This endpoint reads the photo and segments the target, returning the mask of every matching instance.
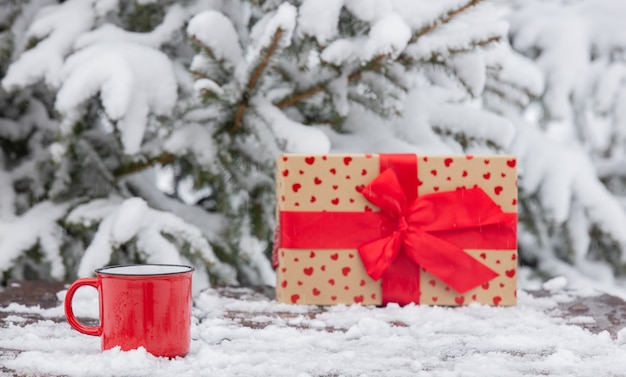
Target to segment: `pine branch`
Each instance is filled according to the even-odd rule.
[[[327,83],[325,83],[317,87],[310,88],[287,97],[276,103],[275,106],[279,108],[283,108],[291,106],[299,102],[315,95],[321,92],[324,92],[328,90]],[[387,55],[383,54],[378,56],[368,64],[364,65],[360,69],[348,76],[347,82],[351,83],[360,80],[362,77],[362,73],[366,71],[378,71],[382,66],[382,62]]]
[[[527,87],[523,87],[509,80],[504,80],[500,77],[498,75],[496,71],[488,67],[487,72],[487,77],[500,84],[504,86],[509,87],[514,90],[524,94],[529,100],[537,98],[541,93],[534,93],[529,89]]]
[[[447,49],[447,55],[443,53],[439,52],[432,52],[430,59],[432,61],[438,61],[447,56],[450,56],[456,54],[469,52],[473,51],[478,48],[482,48],[487,46],[493,43],[501,42],[501,36],[493,36],[485,40],[475,41],[470,42],[469,46],[461,48],[451,48]]]
[[[416,42],[419,38],[431,32],[440,26],[445,24],[461,13],[467,10],[481,2],[483,0],[472,0],[463,6],[455,10],[450,11],[434,22],[430,25],[421,29],[415,34],[411,38],[408,43],[409,44]]]
[[[291,106],[305,99],[313,96],[321,92],[325,92],[327,88],[325,84],[324,86],[314,87],[304,91],[296,93],[276,103],[275,102],[275,106],[282,109],[283,108]]]
[[[194,76],[197,78],[208,79],[210,80],[212,78],[207,75],[203,73],[196,70],[190,70],[189,72]]]
[[[196,44],[204,53],[210,57],[210,58],[215,59],[215,56],[212,50],[193,35],[191,37],[192,42]]]
[[[251,94],[258,82],[268,64],[270,59],[275,52],[278,46],[278,44],[283,33],[282,29],[278,28],[275,33],[265,55],[253,73],[246,87],[242,96],[242,100],[237,109],[232,129],[235,131],[240,127],[244,113],[248,105],[248,101]]]
[[[161,164],[163,165],[173,163],[178,157],[175,155],[168,152],[164,152],[159,155],[151,158],[148,158],[142,161],[135,161],[122,165],[114,170],[113,174],[115,178],[119,178],[136,173],[153,166],[156,164]]]
[[[476,5],[483,0],[472,0],[465,5],[457,9],[447,13],[430,25],[424,28],[420,29],[417,33],[413,35],[408,44],[415,43],[419,38],[451,20],[459,14]],[[283,108],[291,106],[299,102],[315,95],[319,93],[327,91],[327,82],[326,84],[299,92],[283,99],[275,104],[278,108]],[[363,72],[368,71],[378,71],[382,66],[382,62],[388,55],[384,54],[378,56],[369,63],[350,75],[347,82],[354,82],[360,80]],[[486,41],[477,42],[476,46],[486,45],[496,40],[488,40]],[[462,52],[460,49],[454,53]]]

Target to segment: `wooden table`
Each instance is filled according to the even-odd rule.
[[[595,320],[576,324],[594,333],[606,331],[615,339],[617,332],[626,325],[626,302],[618,297],[603,294],[589,297],[581,297],[569,302],[560,304],[556,315],[561,316],[566,319],[583,316],[591,317]],[[48,308],[56,307],[62,304],[57,297],[56,293],[68,287],[65,283],[34,281],[11,281],[4,287],[0,288],[0,307],[6,308],[11,303]],[[220,287],[215,289],[221,296],[242,300],[272,300],[274,295],[273,288],[269,287]],[[224,314],[227,318],[236,320],[241,326],[253,328],[261,328],[270,324],[251,320],[251,313],[231,310]],[[9,311],[0,311],[0,327],[7,327],[9,323],[5,319],[9,316],[19,315],[26,320],[19,323],[25,326],[45,319],[36,314],[28,313],[16,313]],[[20,350],[0,348],[0,358],[9,358],[20,353]],[[316,307],[306,312],[306,316],[313,318],[326,310],[324,307]],[[536,297],[544,297],[552,294],[546,291],[532,291],[531,294]],[[12,371],[0,365],[0,375],[14,375]],[[59,323],[66,321],[64,317],[44,318]],[[286,312],[277,314],[289,318],[295,314]],[[258,312],[253,315],[258,316]]]

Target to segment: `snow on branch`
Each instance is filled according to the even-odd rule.
[[[446,24],[458,15],[466,11],[482,2],[482,0],[472,0],[455,9],[450,10],[446,12],[433,22],[429,25],[422,28],[415,33],[411,38],[408,43],[411,44],[415,42],[425,35],[429,34],[431,32],[442,25]]]
[[[347,75],[347,83],[356,83],[361,81],[365,72],[383,73],[383,68],[396,59],[402,61],[410,57],[415,60],[432,59],[434,55],[445,59],[452,54],[472,51],[501,40],[502,36],[506,34],[506,22],[488,22],[482,27],[481,23],[494,17],[491,7],[482,6],[472,13],[472,17],[467,16],[455,27],[448,27],[448,23],[482,2],[478,0],[461,3],[457,1],[430,7],[431,13],[436,9],[440,16],[436,20],[412,33],[410,27],[411,23],[399,8],[394,11],[387,9],[377,18],[372,15],[372,26],[367,37],[340,38],[333,41],[321,51],[320,56],[322,61],[350,71]],[[468,57],[477,69],[465,69],[460,62],[456,70],[468,91],[474,95],[481,94],[485,82],[484,63]],[[289,95],[274,103],[279,109],[292,106],[317,94],[330,91],[328,85],[333,81],[327,80]],[[472,20],[474,15],[481,15],[478,21],[473,21],[472,28],[478,28],[478,32],[473,32],[468,35],[467,20]],[[425,5],[421,3],[408,9],[421,9]],[[370,17],[357,11],[359,17]],[[351,11],[355,7],[346,5]],[[445,25],[445,31],[438,30]],[[477,79],[474,74],[480,71]],[[352,67],[356,61],[357,68]]]
[[[187,223],[179,217],[169,212],[155,210],[149,207],[144,199],[136,197],[130,198],[123,201],[116,197],[112,197],[106,200],[102,199],[92,201],[77,207],[67,216],[66,222],[70,225],[91,226],[95,221],[99,223],[97,231],[90,245],[85,251],[78,268],[78,275],[82,277],[91,275],[94,269],[106,265],[111,259],[114,249],[134,239],[143,258],[148,263],[156,263],[179,264],[183,263],[183,255],[178,251],[182,246],[166,236],[172,236],[176,240],[185,243],[189,247],[190,253],[187,258],[192,260],[194,255],[201,256],[204,262],[209,264],[220,264],[209,244],[199,229]]]
[[[235,115],[232,129],[236,130],[240,127],[244,113],[249,103],[253,92],[273,55],[279,50],[291,45],[291,39],[295,26],[297,9],[288,3],[284,3],[277,9],[276,13],[259,21],[253,28],[251,37],[257,40],[259,51],[253,51],[251,55],[251,60],[258,62],[254,67],[245,86],[240,103],[237,108]]]
[[[276,102],[275,106],[282,109],[296,104],[319,93],[325,92],[329,90],[329,85],[333,82],[331,81],[319,86],[315,86],[292,94]],[[363,73],[367,71],[378,71],[382,66],[383,62],[387,56],[385,55],[378,55],[370,62],[362,65],[347,77],[347,82],[350,83],[358,82],[363,77]]]
[[[469,14],[463,17],[463,22],[451,23],[428,34],[422,36],[406,48],[405,55],[411,59],[418,60],[428,60],[441,61],[453,55],[476,50],[490,45],[499,42],[504,39],[508,30],[508,25],[505,21],[489,19],[489,17],[479,16],[482,12],[478,8],[473,14]]]
[[[50,263],[50,275],[56,279],[64,279],[65,269],[61,255],[61,248],[64,233],[58,223],[66,213],[69,204],[56,204],[49,201],[44,201],[34,206],[20,216],[0,219],[0,257],[0,272],[4,272],[25,251],[38,247],[44,256],[44,260]]]
[[[529,194],[537,194],[543,208],[554,222],[560,225],[568,220],[574,204],[578,203],[584,210],[589,223],[596,225],[622,245],[626,244],[626,215],[619,203],[596,177],[596,173],[590,159],[582,150],[582,146],[570,143],[566,144],[551,140],[536,127],[517,119],[516,124],[516,138],[511,150],[520,157],[520,167],[524,167],[520,172],[520,188]],[[622,260],[626,257],[622,253]]]
[[[11,64],[2,82],[2,86],[8,91],[33,84],[43,79],[49,85],[55,88],[61,84],[64,57],[71,52],[75,40],[82,34],[92,28],[95,18],[92,1],[78,0],[70,0],[63,3],[46,7],[41,10],[38,16],[28,29],[27,38],[40,40],[35,47],[22,53],[17,61]]]
[[[143,158],[124,163],[112,172],[115,178],[121,178],[144,170],[149,167],[159,164],[161,165],[165,165],[173,163],[178,157],[174,154],[165,151],[160,154],[156,156],[151,157],[147,157],[143,156]]]
[[[537,98],[542,94],[545,87],[545,79],[543,74],[535,64],[531,60],[520,54],[514,51],[505,45],[501,44],[497,48],[490,50],[483,54],[485,60],[487,65],[487,91],[491,91],[505,100],[514,102],[521,108],[527,106],[532,99]]]
[[[272,130],[278,140],[284,140],[285,144],[285,151],[292,153],[317,153],[321,154],[330,152],[330,142],[328,138],[322,131],[312,127],[303,125],[288,118],[279,108],[264,100],[257,98],[254,102],[254,108]]]
[[[394,59],[405,49],[411,37],[411,30],[398,13],[392,12],[373,23],[364,46],[362,60],[368,60],[373,59],[380,55],[388,55],[389,58]]]
[[[164,149],[174,154],[179,155],[190,152],[194,154],[200,163],[205,167],[209,169],[214,168],[216,163],[216,147],[213,143],[212,136],[204,126],[196,123],[190,123],[174,131],[164,143]]]
[[[432,107],[429,113],[429,121],[435,130],[439,130],[442,134],[461,135],[468,140],[475,139],[494,143],[499,149],[507,149],[511,144],[515,135],[515,126],[507,119],[497,115],[466,106],[454,104],[440,104]]]
[[[134,154],[140,151],[149,113],[160,115],[169,115],[176,103],[177,97],[177,84],[172,65],[168,57],[159,50],[133,43],[119,43],[96,44],[79,51],[68,58],[64,68],[64,78],[56,100],[55,107],[64,117],[60,130],[66,134],[72,131],[75,123],[84,113],[83,105],[86,100],[99,93],[105,112],[114,121],[121,134],[121,140],[126,154]]]
[[[219,235],[225,224],[225,219],[220,215],[208,212],[198,206],[189,205],[166,195],[154,184],[154,176],[150,171],[145,170],[137,174],[130,175],[124,180],[130,191],[147,202],[151,209],[159,213],[167,213],[174,214],[184,222],[186,227],[194,228],[198,230],[206,242],[214,243],[219,241]],[[209,243],[209,248],[200,247],[198,255],[209,263],[208,270],[216,277],[225,284],[237,284],[237,277],[233,267],[217,259]],[[180,235],[175,236],[185,241],[189,238]],[[271,266],[267,260],[267,265],[270,270]],[[197,240],[200,245],[203,241]]]
[[[343,1],[331,0],[305,0],[299,8],[299,13],[298,20],[299,30],[305,35],[313,36],[320,45],[324,45],[329,41],[334,39],[338,32],[338,21],[341,10],[343,6]]]
[[[162,23],[149,32],[130,32],[112,24],[107,23],[94,30],[81,35],[76,41],[74,45],[74,49],[82,49],[97,44],[115,42],[131,42],[154,48],[158,48],[163,44],[171,40],[172,35],[178,31],[184,23],[187,17],[186,12],[180,4],[174,4],[167,9]]]
[[[242,100],[239,105],[235,114],[233,125],[233,130],[238,130],[242,121],[244,113],[248,105],[248,102],[250,95],[268,64],[269,60],[276,50],[279,41],[283,33],[282,29],[277,29],[272,40],[272,42],[268,48],[263,58],[252,74],[251,77],[246,86],[242,96]]]
[[[207,55],[219,60],[223,60],[228,65],[233,67],[240,63],[243,53],[239,41],[239,37],[235,28],[231,21],[220,12],[210,10],[198,14],[189,21],[187,28],[187,32],[195,42],[204,50]]]

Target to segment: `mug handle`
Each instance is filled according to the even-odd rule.
[[[82,286],[91,286],[98,289],[98,278],[81,278],[76,281],[69,287],[65,297],[64,307],[67,320],[72,327],[79,332],[87,335],[98,336],[102,335],[102,326],[101,322],[98,326],[88,326],[84,325],[77,320],[74,314],[72,306],[72,301],[76,290]]]

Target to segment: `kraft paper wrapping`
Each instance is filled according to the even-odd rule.
[[[367,201],[360,193],[363,187],[380,174],[379,155],[291,155],[280,156],[277,161],[277,211],[336,211],[355,212],[378,211],[377,207]],[[380,281],[374,281],[367,275],[356,249],[290,249],[278,248],[277,253],[278,264],[277,269],[276,297],[279,302],[317,305],[348,304],[358,303],[380,305],[382,296]],[[418,196],[433,192],[454,190],[459,187],[481,187],[504,212],[517,213],[517,175],[515,158],[510,156],[444,156],[418,156]],[[464,249],[464,251],[499,274],[496,278],[461,295],[422,268],[418,278],[420,286],[420,304],[443,305],[464,305],[474,302],[492,305],[516,305],[517,250],[478,250]]]

